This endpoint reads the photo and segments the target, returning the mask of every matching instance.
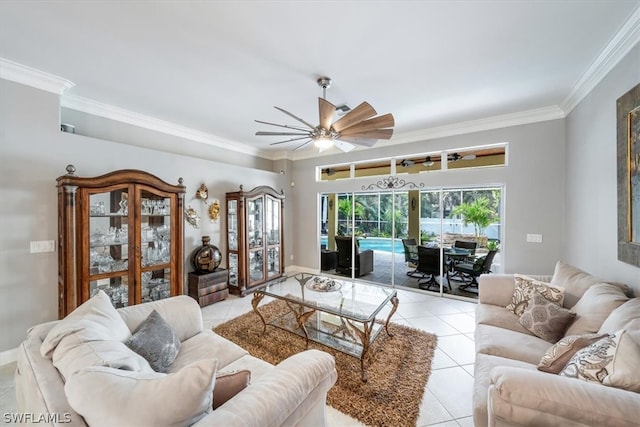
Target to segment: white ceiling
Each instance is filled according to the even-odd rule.
[[[254,119],[291,124],[297,124],[272,106],[279,106],[311,122],[318,123],[317,99],[322,93],[315,80],[323,74],[334,79],[326,97],[336,105],[346,103],[353,107],[366,100],[381,114],[393,112],[396,122],[394,139],[376,145],[410,141],[430,129],[515,114],[562,116],[572,109],[597,72],[626,44],[638,42],[639,1],[604,0],[532,1],[96,1],[0,1],[0,57],[74,82],[63,98],[63,104],[87,110],[88,106],[145,119],[149,116],[183,131],[193,131],[199,140],[261,152],[265,156],[276,159],[287,146],[268,146],[277,139],[254,136],[257,130],[277,130],[255,123]],[[318,154],[312,149],[294,153],[304,157]]]

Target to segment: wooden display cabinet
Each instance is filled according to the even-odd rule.
[[[58,198],[59,269],[58,288],[59,318],[63,318],[78,306],[101,290],[106,291],[116,308],[183,294],[183,212],[185,188],[180,177],[178,185],[172,185],[147,172],[136,170],[121,170],[95,177],[79,177],[75,175],[75,167],[68,165],[66,175],[57,178]]]
[[[252,289],[264,283],[280,277],[284,274],[284,241],[283,237],[284,211],[284,194],[268,186],[260,186],[245,192],[240,185],[240,191],[226,193],[227,225],[227,264],[229,272],[229,288],[232,293],[244,296]]]

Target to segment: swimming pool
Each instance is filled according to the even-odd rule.
[[[366,238],[359,238],[359,245],[360,249],[370,249],[378,251],[382,251],[392,253],[392,239],[388,238],[372,237],[368,237]],[[404,248],[401,239],[395,239],[393,245],[395,253],[404,253]],[[321,245],[326,245],[328,238],[325,236],[321,236]]]

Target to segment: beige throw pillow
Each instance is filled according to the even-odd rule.
[[[590,286],[576,304],[572,307],[572,311],[576,312],[577,316],[575,322],[571,325],[567,331],[567,335],[578,335],[598,332],[604,322],[614,310],[626,302],[628,298],[622,288],[617,285],[606,283],[600,283]]]
[[[68,335],[75,335],[75,339],[81,342],[111,340],[125,342],[131,335],[130,330],[112,304],[111,300],[104,291],[99,291],[98,294],[86,301],[54,326],[48,334],[41,345],[40,352],[43,357],[51,358],[54,349]]]
[[[527,307],[521,315],[519,320],[520,324],[540,338],[553,343],[557,342],[563,335],[569,325],[575,319],[575,314],[569,310],[560,306],[556,303],[548,300],[538,291],[534,290]]]
[[[563,337],[546,351],[537,367],[540,371],[557,374],[561,371],[577,351],[599,340],[605,336],[604,334],[587,334],[583,335],[572,335]]]
[[[539,281],[527,276],[518,274],[514,274],[515,284],[515,288],[511,302],[505,307],[510,311],[520,317],[527,307],[530,300],[533,294],[534,290],[539,292],[548,300],[556,303],[562,307],[564,296],[564,288],[552,286],[550,284]]]
[[[605,336],[596,342],[576,352],[559,374],[570,377],[636,392],[640,392],[640,370],[637,363],[640,359],[640,344],[635,342],[626,330],[620,330],[614,334]]]
[[[93,367],[87,368],[73,375],[67,380],[64,389],[70,405],[92,427],[132,426],[149,426],[180,427],[193,424],[212,410],[212,396],[215,383],[215,374],[217,366],[217,359],[204,359],[186,366],[174,374],[142,373],[103,367]]]
[[[215,410],[237,394],[250,384],[251,376],[251,372],[248,370],[240,370],[240,371],[221,373],[216,376],[215,385],[213,395],[213,409]]]

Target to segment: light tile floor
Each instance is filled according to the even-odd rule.
[[[474,352],[473,334],[475,325],[475,303],[445,298],[412,291],[398,290],[399,308],[391,320],[395,322],[434,333],[438,336],[438,346],[436,350],[431,373],[422,401],[417,427],[430,426],[473,426],[472,417],[472,395]],[[231,295],[228,299],[203,308],[204,328],[211,328],[251,310],[251,296],[241,298]],[[16,363],[0,366],[0,413],[15,412],[16,402],[13,375]],[[329,419],[333,427],[346,427],[345,424],[354,424],[337,414],[332,414]],[[4,415],[0,423],[4,425]],[[268,302],[266,297],[262,304]]]

